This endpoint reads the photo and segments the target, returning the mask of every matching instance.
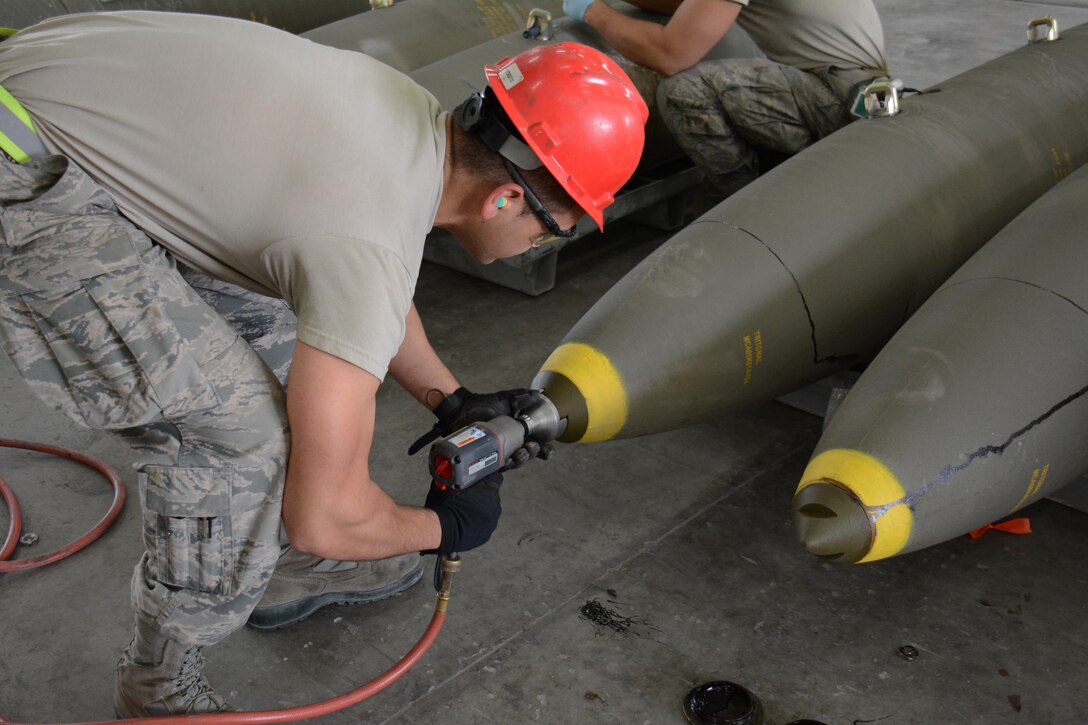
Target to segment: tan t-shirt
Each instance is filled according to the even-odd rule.
[[[869,70],[887,72],[882,26],[876,9],[871,0],[730,0],[744,6],[736,21],[771,60],[808,71],[831,66],[845,70]]]
[[[433,223],[442,189],[446,115],[432,95],[409,78],[362,54],[327,47],[254,22],[200,15],[145,12],[64,15],[25,30],[0,44],[0,83],[29,110],[47,147],[73,159],[108,191],[126,215],[180,259],[208,274],[288,301],[299,318],[298,340],[350,361],[381,379],[400,345],[427,234]]]

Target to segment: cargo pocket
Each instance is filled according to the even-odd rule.
[[[159,466],[145,466],[139,473],[140,492],[143,498],[145,544],[152,576],[159,582],[168,586],[220,595],[231,595],[235,585],[235,555],[231,529],[230,507],[233,473],[228,469],[194,468]]]
[[[183,338],[155,296],[146,272],[139,264],[83,280],[63,291],[28,292],[18,296],[40,333],[71,396],[73,410],[64,410],[69,416],[95,429],[127,428],[215,407],[219,400]],[[35,369],[19,371],[33,385]]]

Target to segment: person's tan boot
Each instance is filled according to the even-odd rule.
[[[422,576],[422,559],[419,554],[411,553],[373,561],[340,561],[324,559],[296,551],[293,547],[287,547],[279,558],[272,578],[261,600],[249,617],[248,625],[259,630],[275,630],[291,625],[304,619],[322,607],[333,604],[369,603],[390,597],[413,586]]]
[[[144,625],[137,625],[137,634],[118,662],[115,690],[115,710],[118,718],[129,718],[226,712],[237,712],[215,692],[203,675],[204,660],[201,654],[201,647],[182,644],[152,632]]]

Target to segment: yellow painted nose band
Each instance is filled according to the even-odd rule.
[[[810,485],[825,480],[835,481],[851,491],[862,503],[873,528],[873,542],[869,551],[858,563],[888,558],[900,552],[908,542],[913,526],[913,515],[905,499],[905,491],[893,473],[875,457],[857,450],[847,449],[830,449],[819,454],[810,461],[803,474],[797,492]]]
[[[627,395],[619,374],[605,355],[591,346],[581,343],[565,343],[554,350],[544,363],[541,370],[557,373],[567,378],[579,391],[585,400],[587,413],[587,429],[579,442],[597,442],[611,439],[622,429],[627,419],[628,409]]]

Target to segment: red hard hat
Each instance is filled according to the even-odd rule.
[[[527,144],[569,194],[603,230],[603,209],[613,202],[615,193],[629,180],[639,162],[643,150],[648,107],[626,73],[610,58],[596,49],[576,43],[564,42],[538,46],[485,68],[487,79],[493,93]]]

